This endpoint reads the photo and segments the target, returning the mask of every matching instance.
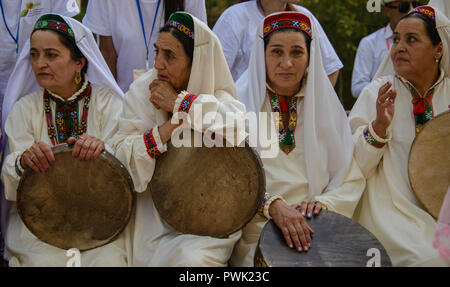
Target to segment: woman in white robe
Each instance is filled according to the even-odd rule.
[[[275,154],[266,153],[261,144],[260,151],[266,175],[266,197],[259,213],[243,229],[242,237],[237,244],[230,261],[233,266],[252,266],[257,243],[265,223],[271,218],[283,233],[287,245],[301,252],[314,247],[314,240],[310,238],[312,232],[304,219],[319,213],[322,207],[327,207],[348,217],[352,217],[365,185],[365,180],[361,172],[353,159],[353,145],[350,128],[346,114],[331,84],[323,67],[317,33],[317,26],[306,15],[296,12],[286,12],[269,15],[259,26],[252,53],[249,68],[237,82],[238,97],[246,106],[247,112],[269,114],[267,118],[260,121],[259,126],[270,130],[268,134],[276,133],[274,145],[279,147],[279,152]],[[270,115],[281,111],[280,118],[289,118],[289,124],[274,121]],[[281,132],[278,137],[278,126]],[[250,131],[258,130],[250,127]]]
[[[222,239],[188,234],[180,234],[167,224],[160,216],[154,205],[150,192],[147,188],[152,178],[157,157],[167,150],[167,144],[173,130],[179,126],[178,119],[189,117],[192,124],[208,113],[213,113],[225,120],[226,113],[243,114],[246,108],[236,98],[235,87],[218,39],[206,25],[190,14],[179,12],[172,14],[166,26],[161,30],[155,46],[156,56],[154,68],[144,74],[131,85],[126,97],[119,125],[119,130],[114,140],[116,155],[127,168],[132,176],[137,194],[136,211],[132,236],[133,244],[132,266],[226,266],[236,241],[240,238],[240,231]],[[214,120],[209,124],[204,123],[195,129],[200,131],[221,129],[222,125]],[[202,108],[202,113],[196,114],[197,108]]]
[[[54,14],[45,14],[37,21],[31,37],[27,42],[9,81],[3,107],[3,116],[7,140],[6,155],[2,169],[2,180],[4,184],[6,199],[11,202],[7,222],[5,238],[5,256],[11,266],[65,266],[71,257],[66,256],[66,251],[43,242],[34,236],[24,224],[17,211],[16,200],[16,192],[24,168],[28,167],[39,173],[50,171],[54,157],[50,147],[66,142],[75,144],[74,160],[92,160],[104,149],[112,151],[108,141],[118,129],[118,117],[117,110],[121,109],[123,95],[102,57],[91,32],[76,20]],[[127,261],[124,234],[111,243],[88,251],[81,252],[81,266],[127,266]],[[70,102],[72,117],[67,113],[63,114],[59,108]],[[62,128],[70,119],[74,124],[72,129]],[[56,113],[58,120],[54,119]]]
[[[394,266],[448,266],[432,246],[437,221],[423,209],[412,191],[408,176],[408,159],[411,146],[416,135],[421,129],[424,123],[439,114],[449,109],[450,101],[450,68],[449,45],[450,20],[440,11],[427,6],[416,8],[401,20],[394,33],[394,44],[391,50],[391,60],[380,69],[380,78],[374,80],[363,92],[351,111],[350,121],[355,143],[355,157],[367,180],[367,186],[354,217],[358,221],[375,235],[387,250]],[[425,30],[427,24],[433,32],[433,37]],[[396,73],[389,74],[393,66]]]

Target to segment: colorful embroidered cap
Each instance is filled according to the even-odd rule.
[[[424,15],[434,22],[436,21],[436,18],[435,11],[432,7],[428,6],[421,6],[412,10],[409,14],[415,13],[419,13]]]
[[[194,22],[192,18],[189,14],[181,12],[176,12],[172,14],[171,15],[165,25],[167,27],[173,27],[182,32],[191,38],[194,39]]]
[[[285,28],[292,28],[300,30],[306,32],[312,39],[312,35],[311,24],[310,19],[306,15],[299,13],[294,13],[282,13],[271,16],[266,17],[264,23],[264,37],[266,37],[271,33],[280,29]]]
[[[33,31],[33,32],[37,30],[44,29],[48,29],[58,31],[63,33],[71,37],[71,38],[75,38],[73,31],[62,17],[58,15],[54,14],[45,14],[39,18],[35,24]]]

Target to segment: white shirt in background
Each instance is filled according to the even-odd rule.
[[[382,28],[371,34],[363,38],[360,43],[357,52],[354,64],[354,67],[352,75],[352,96],[357,99],[361,92],[373,79],[379,67],[393,45],[393,32],[389,24],[386,27]]]

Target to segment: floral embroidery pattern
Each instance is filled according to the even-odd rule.
[[[381,143],[376,140],[372,135],[369,130],[367,126],[363,133],[363,135],[366,141],[371,145],[377,148],[381,148],[385,146],[385,143]]]
[[[153,135],[153,129],[150,129],[144,133],[143,139],[147,149],[147,152],[151,158],[155,159],[159,157],[162,154],[157,147],[157,144]]]
[[[189,29],[189,28],[182,24],[178,22],[172,20],[168,20],[164,26],[173,27],[182,32],[191,38],[194,39],[195,35],[194,32]]]
[[[198,96],[191,94],[187,94],[183,100],[181,102],[178,112],[182,112],[189,113],[189,111],[193,103]]]
[[[46,89],[44,92],[44,109],[46,116],[48,130],[48,134],[52,142],[53,146],[66,142],[69,137],[77,138],[80,134],[86,133],[87,127],[87,121],[91,90],[90,82],[87,87],[76,99],[65,102],[50,95]],[[81,122],[79,125],[78,112],[78,102],[85,97],[82,115]],[[53,121],[50,103],[50,99],[56,103],[55,118],[55,124]]]
[[[435,12],[433,8],[429,6],[421,6],[423,7],[418,7],[416,8],[412,11],[409,13],[416,12],[420,13],[426,16],[435,22],[436,20]]]
[[[49,28],[51,29],[60,31],[68,34],[72,37],[74,37],[74,35],[73,30],[64,23],[57,21],[49,21],[44,20],[37,22],[34,27],[34,29],[40,29]]]
[[[291,97],[290,101],[289,116],[289,122],[288,127],[284,127],[283,120],[282,112],[288,111],[288,107],[285,99],[280,103],[276,95],[270,95],[270,100],[273,113],[279,113],[278,123],[276,123],[279,128],[279,142],[280,148],[284,153],[288,154],[295,149],[295,131],[297,123],[297,97]]]
[[[312,33],[311,26],[308,19],[307,18],[303,20],[301,19],[284,19],[276,20],[275,18],[275,21],[269,23],[265,23],[264,30],[264,37],[265,37],[269,34],[277,30],[284,28],[294,28],[305,32],[311,37]]]
[[[404,81],[400,76],[396,75],[396,77],[406,85],[409,89],[412,96],[413,112],[415,119],[415,130],[416,136],[420,132],[424,124],[433,118],[434,114],[432,103],[432,99],[434,94],[435,89],[434,87],[425,93],[427,94],[422,97],[416,89],[409,83]]]

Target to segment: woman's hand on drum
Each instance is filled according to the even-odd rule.
[[[269,212],[276,225],[279,227],[282,232],[286,242],[291,249],[295,245],[296,249],[300,252],[307,251],[311,248],[311,244],[312,240],[311,235],[315,233],[306,222],[305,217],[293,206],[286,203],[282,200],[278,199],[271,203],[269,208]]]
[[[74,158],[77,158],[82,161],[88,161],[96,158],[105,148],[104,142],[96,137],[86,134],[82,134],[76,139],[72,137],[67,140],[70,145],[74,144],[74,148],[72,154]]]
[[[394,104],[397,93],[395,89],[390,90],[392,83],[388,82],[382,86],[379,90],[378,95],[376,106],[377,111],[377,115],[376,119],[373,123],[373,128],[375,132],[379,137],[384,138],[386,137],[387,129],[390,125],[394,116],[395,106]]]
[[[173,111],[178,94],[169,82],[164,81],[156,79],[152,82],[149,87],[151,94],[150,101],[157,109],[161,109],[167,112],[171,112]]]
[[[20,162],[21,166],[25,169],[27,166],[34,170],[35,172],[40,173],[47,173],[50,169],[51,165],[55,160],[51,147],[51,146],[43,142],[39,142],[34,144],[21,155]]]
[[[308,218],[312,218],[313,215],[318,215],[322,209],[322,205],[321,203],[317,201],[311,202],[304,201],[300,204],[296,204],[292,205],[295,209],[299,210],[302,214],[304,216]]]

